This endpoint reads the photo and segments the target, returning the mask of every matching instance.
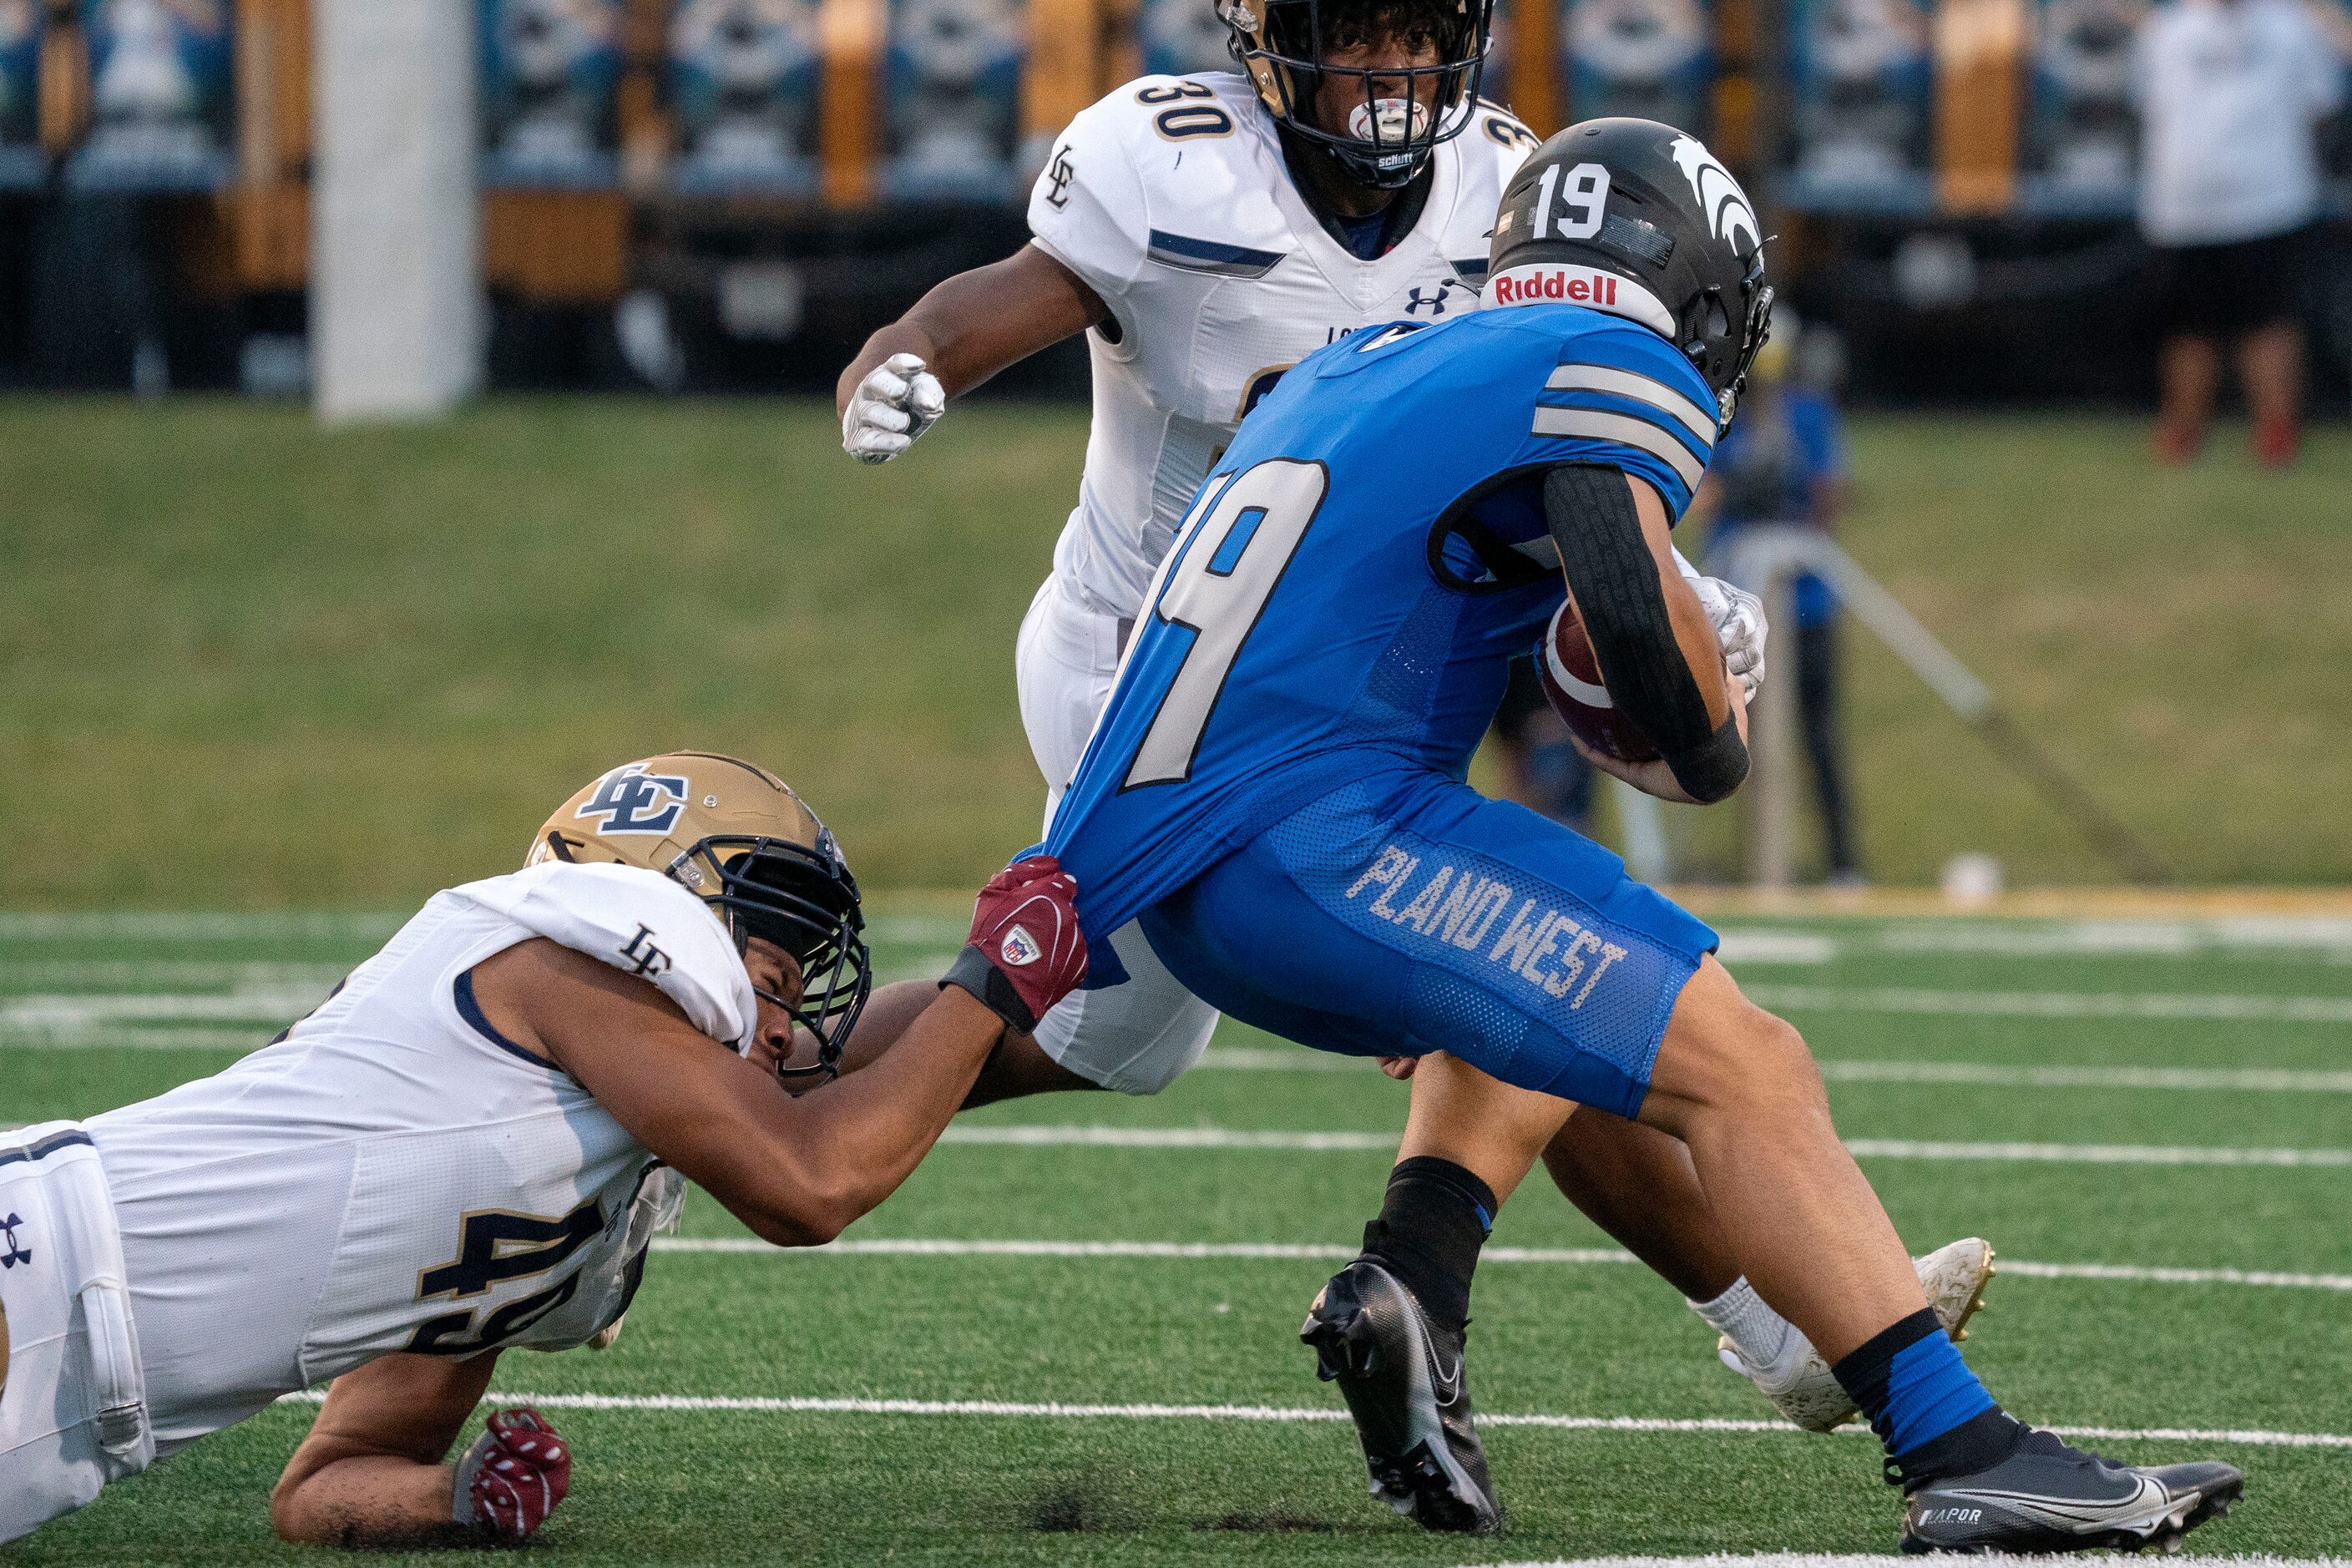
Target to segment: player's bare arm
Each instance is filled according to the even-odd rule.
[[[1671,514],[1654,487],[1637,477],[1595,468],[1561,469],[1546,481],[1546,509],[1555,537],[1562,540],[1564,576],[1612,692],[1634,725],[1659,741],[1664,756],[1642,762],[1627,762],[1588,747],[1571,730],[1570,738],[1594,766],[1656,796],[1685,804],[1710,804],[1729,795],[1747,772],[1746,693],[1742,682],[1730,677],[1715,622],[1683,570],[1671,543]]]
[[[864,1071],[796,1097],[785,1091],[773,1068],[791,1047],[800,982],[796,964],[775,944],[753,938],[744,955],[761,1001],[757,1039],[745,1057],[716,1049],[671,1001],[646,982],[544,939],[518,944],[477,966],[473,992],[487,1018],[518,1045],[563,1068],[646,1148],[709,1192],[761,1237],[781,1246],[821,1245],[894,1192],[933,1144],[1011,1024],[1017,1023],[977,996],[961,967],[878,1062]],[[1048,899],[1034,890],[1055,876],[1051,861],[1024,862],[990,887],[1030,889],[1021,907],[1050,912],[1024,925],[1045,949],[1034,970],[1052,985],[1013,1008],[1034,1016],[1075,983],[1085,963],[1062,891]],[[1011,929],[1013,898],[983,895],[974,941],[994,941],[999,925]],[[1067,936],[1058,946],[1047,933],[1055,921]]]
[[[495,1352],[466,1359],[405,1353],[386,1355],[335,1380],[310,1431],[297,1449],[270,1496],[270,1517],[277,1534],[290,1542],[350,1549],[390,1549],[402,1546],[464,1543],[473,1532],[454,1510],[457,1466],[445,1460],[488,1386],[498,1358]]]
[[[839,378],[835,401],[844,419],[844,447],[865,462],[886,461],[906,449],[943,410],[945,400],[973,388],[1010,366],[1106,319],[1109,311],[1102,300],[1076,275],[1032,244],[1003,260],[951,277],[930,289],[904,317],[875,332]]]

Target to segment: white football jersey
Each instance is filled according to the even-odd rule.
[[[729,932],[708,907],[676,882],[635,867],[551,863],[440,893],[287,1035],[215,1076],[88,1121],[115,1202],[159,1452],[247,1417],[280,1394],[324,1382],[389,1351],[464,1355],[502,1345],[556,1351],[583,1343],[619,1317],[641,1271],[652,1232],[676,1216],[685,1186],[569,1076],[499,1037],[474,1001],[469,971],[488,956],[541,935],[656,983],[705,1033],[733,1047],[756,1026],[756,996]]]
[[[1249,408],[1290,365],[1356,329],[1397,319],[1432,321],[1476,307],[1489,257],[1488,237],[1506,183],[1538,140],[1507,110],[1478,100],[1465,130],[1436,148],[1428,199],[1412,229],[1380,258],[1360,261],[1324,227],[1296,187],[1286,165],[1275,122],[1246,78],[1230,71],[1140,78],[1082,111],[1063,133],[1034,190],[1028,216],[1035,244],[1087,282],[1107,302],[1114,321],[1089,331],[1094,416],[1078,501],[1056,548],[1055,570],[1090,609],[1131,619],[1191,499]]]

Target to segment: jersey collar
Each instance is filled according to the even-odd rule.
[[[1276,205],[1297,238],[1300,256],[1317,268],[1354,310],[1367,310],[1393,293],[1406,279],[1417,275],[1437,253],[1461,185],[1458,137],[1439,144],[1433,153],[1428,195],[1412,228],[1385,254],[1369,262],[1355,258],[1331,236],[1294,182],[1271,114],[1259,102],[1255,122],[1266,155],[1272,162]]]

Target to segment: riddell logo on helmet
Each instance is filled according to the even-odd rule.
[[[1488,280],[1483,302],[1487,308],[1553,302],[1574,304],[1628,318],[1670,336],[1674,321],[1655,294],[1636,280],[1592,268],[1565,263],[1528,263],[1506,268]]]
[[[1559,301],[1606,307],[1615,304],[1622,279],[1613,275],[1585,268],[1568,266],[1534,266],[1508,269],[1494,280],[1492,302],[1496,305]]]

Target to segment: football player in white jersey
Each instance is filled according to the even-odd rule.
[[[772,773],[713,753],[677,752],[615,768],[565,803],[540,831],[526,868],[439,893],[307,1017],[225,1072],[107,1114],[15,1131],[0,1140],[0,1194],[11,1266],[0,1275],[0,1542],[89,1501],[102,1487],[293,1392],[331,1380],[321,1412],[268,1500],[273,1525],[286,1540],[346,1547],[521,1539],[541,1525],[570,1484],[569,1447],[533,1411],[499,1411],[455,1465],[442,1462],[488,1387],[500,1350],[609,1344],[641,1279],[652,1232],[674,1219],[691,1179],[771,1243],[820,1245],[894,1190],[933,1143],[1009,1026],[1026,1031],[1085,970],[1068,879],[1046,858],[1018,862],[982,890],[970,946],[882,1064],[847,1082],[824,1082],[868,991],[857,888],[822,824]],[[796,1037],[814,1064],[787,1067]]]
[[[1144,593],[1197,489],[1247,411],[1289,365],[1341,335],[1391,320],[1433,321],[1477,306],[1499,195],[1538,139],[1506,110],[1475,96],[1487,36],[1488,0],[1221,0],[1244,72],[1147,78],[1116,90],[1075,118],[1035,184],[1028,212],[1034,240],[1007,259],[948,279],[867,342],[837,387],[847,452],[864,462],[887,462],[907,450],[956,396],[1025,356],[1083,331],[1092,361],[1093,424],[1078,499],[1018,637],[1021,713],[1054,809],[1106,702]],[[1722,1336],[1722,1354],[1793,1420],[1822,1430],[1854,1416],[1854,1407],[1807,1342],[1740,1279],[1680,1145],[1640,1126],[1596,1115],[1575,1117],[1544,1157],[1556,1184],[1589,1215],[1664,1277]],[[1129,928],[1111,939],[1129,982],[1073,995],[1045,1017],[1034,1038],[1009,1037],[975,1088],[973,1103],[1054,1089],[1156,1093],[1199,1060],[1217,1021]],[[1931,1302],[1955,1333],[1975,1309],[1991,1268],[1990,1248],[1970,1239],[1922,1262]],[[1719,630],[1729,670],[1753,687],[1762,677],[1763,624],[1754,602],[1687,569]],[[891,987],[877,997],[877,1022],[924,1003]],[[860,1038],[850,1065],[871,1058],[872,1040]]]

